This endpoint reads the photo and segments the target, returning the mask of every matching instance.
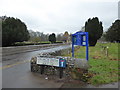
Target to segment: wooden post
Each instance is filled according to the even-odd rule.
[[[106,55],[108,58],[108,49],[109,47],[107,45],[106,50]]]

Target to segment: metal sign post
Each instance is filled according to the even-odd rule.
[[[86,60],[90,59],[89,58],[88,45],[88,32],[77,32],[74,34],[72,34],[72,57],[74,57],[74,45],[85,46],[86,46]]]

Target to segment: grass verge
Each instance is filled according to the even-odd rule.
[[[119,78],[120,81],[120,77],[117,76],[120,76],[120,72],[118,70],[118,63],[120,60],[118,57],[118,43],[97,43],[95,47],[89,47],[89,59],[88,64],[89,62],[90,68],[88,70],[89,73],[92,73],[92,78],[90,78],[88,82],[94,85],[107,84],[107,83],[116,82],[117,82]],[[80,48],[75,50],[75,58],[85,58],[85,47],[80,47]],[[66,56],[72,56],[70,55],[72,54],[68,55]]]

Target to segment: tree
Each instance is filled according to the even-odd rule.
[[[36,43],[40,42],[40,37],[35,37],[31,40],[34,41]]]
[[[38,38],[40,38],[37,40],[42,41],[48,41],[48,39],[49,35],[47,34],[42,33],[44,32],[38,32],[37,30],[37,32],[30,30],[29,29],[30,37],[30,41],[35,42],[37,37]]]
[[[63,37],[63,33],[58,33],[60,34],[57,34],[56,40],[58,41],[62,41]]]
[[[15,42],[19,42],[26,41],[29,39],[29,33],[26,26],[24,22],[23,22],[19,19],[16,18],[16,19],[12,17],[7,17],[4,19],[2,19],[2,46],[8,46],[15,43]]]
[[[56,35],[53,33],[49,35],[49,40],[51,43],[55,43],[56,41]]]
[[[103,33],[103,29],[102,22],[99,22],[99,19],[96,17],[91,19],[89,18],[88,20],[85,24],[85,32],[88,32],[89,34],[89,45],[91,46],[95,46],[97,42],[97,40],[101,37]]]
[[[100,39],[98,40],[101,42],[105,42],[106,40],[105,35],[106,37],[106,32],[103,32],[103,33]]]
[[[113,42],[116,41],[116,42],[120,42],[120,20],[116,20],[112,25],[111,27],[110,25],[110,27],[106,33],[105,37],[107,41]]]
[[[68,42],[70,38],[69,34],[66,30],[63,36],[63,41]]]

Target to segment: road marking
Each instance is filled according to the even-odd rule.
[[[4,69],[8,68],[21,64],[29,62],[31,60],[23,60],[25,61],[18,62],[10,65],[6,65],[2,67],[0,67],[0,69]]]

